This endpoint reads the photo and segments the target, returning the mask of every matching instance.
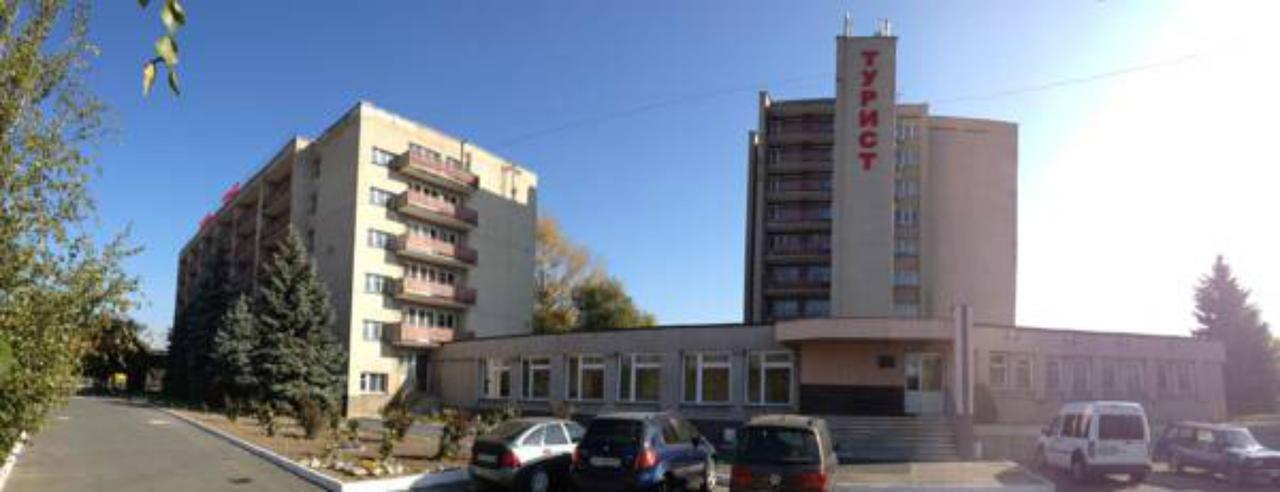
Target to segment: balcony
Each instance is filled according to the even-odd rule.
[[[479,184],[479,176],[459,167],[455,164],[447,161],[440,157],[420,150],[410,150],[401,155],[392,162],[392,167],[403,174],[452,189],[458,191],[469,192],[477,188]]]
[[[829,279],[801,278],[766,278],[764,284],[765,294],[768,296],[791,295],[818,294],[827,292],[830,287],[830,283]]]
[[[831,251],[829,247],[825,248],[816,246],[784,247],[770,247],[766,246],[766,261],[773,263],[803,263],[824,262],[829,261]]]
[[[767,166],[767,170],[772,173],[779,174],[825,172],[830,172],[833,168],[833,158],[829,152],[824,155],[814,155],[784,154],[776,156],[770,160]]]
[[[394,346],[406,348],[427,348],[439,346],[440,344],[449,342],[454,339],[454,330],[450,328],[426,327],[410,325],[402,322],[385,326],[384,331],[384,337],[386,341]]]
[[[831,121],[815,122],[789,122],[773,127],[766,138],[771,142],[786,144],[795,143],[832,143],[834,132],[834,125]]]
[[[291,196],[287,189],[282,192],[279,192],[269,195],[263,206],[263,215],[272,218],[278,217],[288,212],[291,200]]]
[[[470,228],[478,225],[478,214],[475,210],[418,192],[410,190],[402,193],[395,200],[395,209],[401,213],[421,219],[456,228]]]
[[[766,196],[769,202],[808,201],[829,202],[832,198],[830,177],[805,179],[785,179],[774,177],[767,183]]]
[[[396,296],[398,300],[432,306],[458,309],[462,309],[474,304],[477,298],[475,289],[454,286],[430,282],[424,279],[406,278],[401,282]]]
[[[476,250],[462,245],[454,244],[427,237],[410,234],[401,234],[396,243],[396,253],[402,256],[443,265],[457,267],[465,267],[474,266],[479,259]]]

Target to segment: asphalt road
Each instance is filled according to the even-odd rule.
[[[1127,491],[1142,492],[1153,491],[1250,491],[1273,490],[1270,485],[1259,482],[1247,487],[1237,488],[1231,486],[1223,477],[1195,471],[1187,471],[1182,474],[1173,474],[1164,464],[1159,464],[1151,475],[1142,484],[1128,484],[1123,476],[1105,477],[1097,479],[1086,485],[1075,485],[1065,473],[1042,472],[1042,475],[1054,481],[1056,491],[1088,491],[1092,492]]]
[[[53,412],[48,426],[37,434],[16,465],[6,487],[5,492],[67,491],[171,491],[192,492],[215,491],[297,491],[320,490],[309,483],[220,439],[153,409],[118,400],[75,398],[63,409]]]

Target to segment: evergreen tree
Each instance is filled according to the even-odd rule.
[[[213,360],[220,377],[221,387],[219,392],[226,396],[230,407],[226,409],[230,415],[237,415],[244,404],[255,400],[260,393],[259,386],[258,373],[253,365],[253,355],[261,343],[256,321],[250,309],[248,299],[241,294],[224,315],[214,340]]]
[[[231,303],[232,293],[229,288],[229,264],[225,249],[217,248],[206,257],[198,274],[192,299],[180,310],[170,334],[169,359],[165,385],[171,396],[187,401],[217,404],[221,402],[221,395],[217,393],[219,373],[213,363],[214,338],[223,317]]]
[[[1198,337],[1221,342],[1225,346],[1226,356],[1224,367],[1225,393],[1228,412],[1233,415],[1273,411],[1278,388],[1278,377],[1272,338],[1267,324],[1262,322],[1259,310],[1248,301],[1249,292],[1238,284],[1222,257],[1218,255],[1211,274],[1202,278],[1196,290],[1196,318],[1200,326],[1192,332]]]
[[[295,231],[291,228],[266,268],[267,275],[257,303],[257,321],[261,342],[254,355],[254,367],[258,369],[265,401],[276,408],[290,410],[301,419],[312,417],[316,406],[325,414],[337,413],[344,388],[346,351],[332,331],[333,314],[327,290],[317,276],[314,264]]]

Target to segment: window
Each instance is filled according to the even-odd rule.
[[[1098,436],[1099,440],[1141,440],[1146,438],[1146,427],[1143,418],[1138,415],[1116,414],[1103,414],[1098,418],[1099,429]]]
[[[387,232],[374,229],[368,229],[368,239],[367,237],[368,246],[380,249],[392,249],[395,245],[395,236]]]
[[[1032,378],[1032,364],[1030,359],[1024,356],[1015,359],[1014,383],[1016,388],[1022,390],[1030,389]]]
[[[312,252],[316,251],[315,250],[315,230],[311,228],[308,228],[306,233],[307,249]]]
[[[655,402],[659,400],[661,383],[661,356],[654,354],[631,354],[622,356],[620,367],[619,399],[624,401],[643,402]]]
[[[482,379],[483,383],[482,394],[482,398],[501,399],[509,398],[511,395],[511,387],[510,368],[506,360],[491,358],[482,361]]]
[[[769,405],[775,404],[784,405],[791,403],[791,397],[793,381],[793,355],[788,352],[751,352],[748,359],[747,398],[749,403]]]
[[[684,401],[695,403],[723,403],[729,401],[731,380],[731,355],[727,353],[698,353],[685,355]]]
[[[389,277],[376,274],[366,274],[365,292],[383,294],[391,292],[393,283],[393,280]]]
[[[918,286],[920,282],[919,279],[919,272],[912,270],[899,270],[894,272],[894,284],[897,286]]]
[[[387,206],[391,203],[395,196],[395,194],[389,191],[380,188],[372,187],[370,190],[370,203],[379,206]]]
[[[604,383],[605,365],[604,358],[600,356],[578,355],[569,357],[568,382],[568,388],[567,395],[570,400],[602,400],[604,396]]]
[[[375,147],[372,150],[372,155],[371,160],[374,165],[379,166],[387,166],[391,164],[391,162],[395,160],[396,155],[388,151]]]
[[[880,369],[893,369],[896,365],[896,361],[894,356],[889,354],[883,354],[878,356],[877,357],[877,367]]]
[[[830,309],[830,301],[825,299],[810,299],[805,301],[804,306],[804,316],[809,317],[825,317],[829,315]]]
[[[388,377],[387,373],[375,373],[363,372],[360,377],[360,391],[364,393],[387,393]]]
[[[543,426],[535,429],[528,434],[521,442],[521,446],[528,446],[532,447],[541,446],[543,443],[547,426]]]
[[[793,318],[798,316],[799,312],[799,301],[792,299],[776,299],[769,302],[769,310],[771,315],[776,318]]]
[[[381,340],[383,333],[384,325],[382,322],[366,320],[363,323],[363,339],[366,341],[377,341]]]
[[[457,327],[457,315],[453,312],[420,307],[408,307],[402,310],[404,323],[411,326],[429,328],[453,328]]]
[[[441,285],[456,285],[458,281],[458,274],[452,271],[422,264],[411,263],[406,266],[406,277],[408,278],[420,280]]]
[[[1136,398],[1143,390],[1142,364],[1137,361],[1126,361],[1123,366],[1124,381],[1126,391],[1130,393],[1130,398]]]
[[[1190,363],[1180,363],[1175,366],[1178,391],[1183,394],[1189,394],[1193,392],[1191,369]]]
[[[1076,360],[1072,365],[1072,388],[1073,392],[1080,394],[1088,393],[1090,388],[1089,376],[1090,366],[1088,360]]]
[[[545,426],[544,445],[567,445],[571,442],[564,429],[560,424],[549,424]]]
[[[770,271],[771,275],[770,276],[773,281],[785,283],[798,281],[800,278],[800,268],[795,266],[782,266],[780,267],[773,267]]]
[[[830,266],[809,266],[806,272],[809,282],[822,283],[830,283]]]
[[[546,357],[538,357],[536,358],[527,358],[522,361],[522,395],[524,399],[533,400],[543,400],[550,397],[550,359]]]
[[[317,158],[311,161],[311,169],[313,178],[319,178],[321,175],[321,171],[322,163],[321,159]]]
[[[1008,378],[1007,355],[1002,353],[992,353],[989,357],[989,383],[992,388],[1003,388],[1008,386]]]
[[[900,226],[915,226],[918,218],[918,211],[913,208],[907,208],[903,209],[895,209],[894,213],[895,219],[895,223]]]
[[[1113,362],[1102,362],[1101,373],[1101,386],[1104,391],[1112,392],[1118,389],[1118,382],[1116,364]]]
[[[318,196],[317,192],[310,192],[308,200],[308,211],[310,215],[315,215],[318,209]]]
[[[1061,373],[1060,362],[1056,360],[1050,360],[1045,362],[1045,388],[1049,391],[1058,391],[1061,387]]]

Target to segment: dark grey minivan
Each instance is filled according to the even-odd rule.
[[[754,418],[737,431],[736,459],[732,468],[730,488],[731,492],[784,491],[825,492],[834,489],[834,475],[838,463],[834,444],[826,422],[819,418],[794,415],[767,415]]]

